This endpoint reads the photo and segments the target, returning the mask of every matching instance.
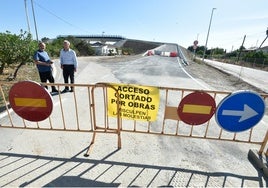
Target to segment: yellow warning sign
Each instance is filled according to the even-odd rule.
[[[120,114],[121,117],[127,119],[145,121],[156,121],[157,117],[159,105],[159,89],[156,87],[150,87],[137,85],[119,84],[110,84],[117,89],[118,93],[113,89],[108,87],[108,115],[113,117],[117,116],[117,104],[120,104],[121,109]]]

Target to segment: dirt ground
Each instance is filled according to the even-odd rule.
[[[253,86],[234,76],[215,68],[210,66],[206,64],[193,62],[194,61],[189,61],[189,65],[185,66],[185,70],[187,70],[189,74],[191,74],[193,77],[201,79],[211,86],[216,88],[216,90],[223,91],[231,91],[231,92],[239,90],[251,90],[259,93],[263,93],[263,91]]]
[[[259,93],[263,93],[263,91],[256,87],[247,83],[240,79],[234,76],[222,71],[218,69],[203,63],[202,62],[197,60],[196,62],[192,61],[193,58],[191,53],[185,49],[186,48],[181,47],[182,50],[187,59],[189,65],[185,67],[185,71],[186,69],[190,75],[191,74],[193,77],[201,79],[211,86],[216,88],[217,90],[222,91],[231,91],[231,92],[239,90],[251,90]]]

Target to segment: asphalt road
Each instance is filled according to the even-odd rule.
[[[98,135],[92,154],[86,159],[83,155],[92,135],[82,133],[1,129],[0,154],[1,165],[0,176],[0,187],[7,187],[30,186],[32,187],[49,186],[118,186],[122,187],[135,186],[170,186],[185,187],[189,186],[228,187],[267,187],[267,182],[260,172],[256,169],[248,159],[248,149],[257,149],[259,146],[236,143],[205,140],[141,134],[126,133],[122,134],[123,144],[122,149],[117,151],[116,136],[103,134]],[[199,89],[216,89],[201,79],[194,77],[187,71],[179,58],[156,56],[137,56],[128,58],[122,57],[79,57],[79,67],[75,77],[77,83],[93,84],[100,82],[125,83],[158,86]],[[67,93],[62,96],[63,105],[66,112],[66,122],[74,125],[73,112],[73,99],[71,93]],[[79,104],[83,104],[84,95],[83,88],[76,88]],[[176,51],[176,45],[164,45],[157,49],[164,51]],[[61,71],[57,64],[55,68],[56,82],[62,83]],[[85,103],[79,110],[80,122],[87,121],[84,117],[83,108],[89,108]],[[53,123],[60,123],[60,112],[53,112],[52,119]],[[59,107],[58,97],[54,96],[55,109]],[[266,122],[261,122],[263,126],[267,126]],[[178,102],[175,98],[174,103]]]

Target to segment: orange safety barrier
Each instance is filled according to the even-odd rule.
[[[178,57],[177,52],[170,52],[170,57],[177,57],[177,55]]]
[[[152,86],[126,85],[118,89],[117,85],[109,83],[87,84],[61,84],[55,83],[53,84],[47,83],[48,86],[55,85],[58,90],[66,85],[75,87],[74,93],[68,93],[68,100],[64,99],[61,93],[57,95],[53,96],[54,107],[52,112],[47,119],[39,122],[33,122],[22,118],[12,111],[10,104],[5,95],[6,91],[9,91],[12,86],[16,82],[0,82],[1,104],[5,109],[1,112],[7,114],[1,117],[0,124],[0,128],[30,129],[35,130],[67,131],[88,132],[92,132],[93,136],[85,156],[88,156],[95,141],[97,133],[110,133],[117,134],[118,138],[117,146],[121,149],[121,132],[125,132],[171,136],[200,139],[217,140],[260,145],[259,153],[261,154],[267,147],[268,136],[267,127],[257,125],[245,131],[232,133],[225,130],[217,124],[214,113],[209,120],[198,125],[185,123],[178,114],[178,109],[179,103],[183,101],[185,97],[194,92],[200,92],[205,93],[215,100],[215,104],[219,104],[223,99],[231,94],[231,92],[204,90],[198,90],[181,88],[159,87],[154,87],[159,93],[159,101],[149,98],[146,99],[141,95],[137,98],[140,93],[145,93],[146,87]],[[126,102],[134,109],[154,109],[155,105],[153,102],[158,102],[158,113],[155,121],[150,121],[151,115],[141,110],[135,111],[124,109]],[[111,103],[116,104],[114,116],[110,114]],[[268,94],[260,94],[267,106]],[[135,98],[130,94],[120,94],[124,91],[127,92],[136,92]],[[123,100],[129,100],[132,96],[132,100],[138,100],[131,102]],[[143,105],[141,101],[146,101],[147,105]],[[111,93],[116,100],[110,98]],[[136,115],[130,115],[126,113],[136,113]],[[72,119],[68,116],[72,113]],[[127,118],[123,118],[125,113]],[[267,150],[264,155],[268,155]]]

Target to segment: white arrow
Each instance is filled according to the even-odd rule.
[[[235,116],[241,116],[241,119],[240,117],[239,122],[241,122],[250,118],[254,116],[258,115],[258,113],[247,105],[245,103],[244,106],[244,110],[242,111],[228,110],[224,110],[222,111],[222,115]]]

